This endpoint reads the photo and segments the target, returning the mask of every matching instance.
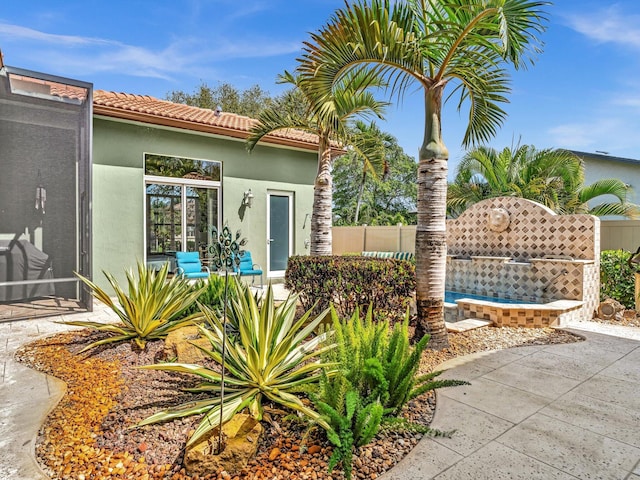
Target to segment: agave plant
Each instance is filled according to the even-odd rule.
[[[303,387],[318,381],[323,370],[328,377],[335,374],[336,363],[319,361],[320,356],[336,346],[325,341],[329,332],[318,335],[312,335],[328,311],[312,319],[310,309],[299,320],[295,319],[297,296],[291,296],[276,308],[270,284],[260,307],[249,286],[241,284],[236,278],[237,297],[230,304],[229,321],[238,331],[236,341],[228,344],[226,348],[224,381],[226,385],[224,398],[220,395],[222,374],[210,368],[193,364],[166,363],[145,366],[141,368],[187,373],[201,377],[204,381],[188,391],[196,393],[209,392],[213,394],[210,398],[183,404],[157,413],[140,422],[138,426],[161,422],[192,415],[206,413],[199,425],[187,443],[188,446],[197,443],[212,430],[231,419],[238,412],[247,407],[254,418],[261,421],[263,413],[262,402],[264,398],[303,414],[327,429],[331,428],[318,413],[304,403],[296,394]],[[206,306],[200,306],[208,322],[208,328],[200,327],[202,334],[210,341],[211,349],[199,347],[206,355],[218,363],[222,363],[224,322],[216,313]]]
[[[79,274],[75,273],[90,289],[93,296],[113,310],[123,324],[107,324],[89,321],[68,321],[63,324],[92,328],[97,330],[115,334],[103,339],[92,343],[81,351],[85,351],[100,345],[134,340],[140,349],[144,349],[147,341],[165,338],[171,331],[203,318],[200,312],[184,317],[184,312],[202,293],[203,287],[193,288],[187,280],[177,276],[167,280],[168,270],[168,263],[156,272],[138,261],[136,278],[131,270],[126,272],[128,287],[128,294],[108,272],[103,272],[114,291],[118,304],[102,289],[90,280]]]

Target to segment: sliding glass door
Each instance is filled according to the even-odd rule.
[[[196,187],[188,185],[175,185],[156,183],[148,183],[146,189],[146,203],[147,219],[146,244],[147,264],[158,269],[166,262],[170,262],[171,270],[175,269],[175,251],[199,251],[204,256],[211,241],[211,232],[213,227],[218,227],[218,198],[219,188]]]
[[[146,260],[148,265],[158,269],[166,262],[170,263],[171,271],[175,270],[175,251],[199,251],[204,261],[207,248],[211,243],[211,232],[213,227],[219,227],[221,179],[221,162],[154,154],[145,154],[146,210]]]

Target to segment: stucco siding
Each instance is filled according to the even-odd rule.
[[[638,164],[621,162],[615,162],[604,160],[589,158],[583,158],[585,165],[585,185],[589,185],[599,180],[614,178],[619,179],[631,186],[632,190],[630,191],[628,200],[633,203],[638,203],[640,187],[640,161]],[[603,196],[598,198],[596,203],[602,203],[603,200],[614,201],[614,197],[608,198]]]
[[[136,261],[144,259],[144,200],[142,187],[144,182],[142,169],[117,166],[93,164],[93,277],[100,286],[107,288],[106,280],[102,272],[103,270],[113,274],[121,282],[125,281],[124,270],[135,266]]]
[[[211,135],[95,118],[94,123],[94,185],[93,228],[94,277],[101,286],[105,284],[100,270],[106,270],[124,280],[124,269],[134,265],[137,259],[144,259],[145,215],[144,154],[149,153],[217,161],[222,163],[221,223],[227,221],[233,230],[241,229],[243,236],[249,240],[247,247],[252,253],[255,262],[261,264],[266,273],[267,191],[272,190],[292,192],[294,197],[294,254],[306,253],[305,240],[309,238],[310,218],[313,196],[313,184],[317,167],[317,152],[303,151],[260,145],[249,155],[243,141],[215,137]],[[252,189],[254,200],[251,208],[242,207],[243,192]]]

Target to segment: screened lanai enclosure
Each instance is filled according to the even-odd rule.
[[[90,298],[73,272],[91,276],[91,213],[90,209],[92,84],[24,70],[3,65],[0,53],[0,321],[5,321],[91,309]]]

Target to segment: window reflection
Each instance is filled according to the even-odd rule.
[[[182,157],[169,156],[152,154],[145,154],[145,174],[150,175],[193,180],[221,181],[221,163],[213,161],[201,160]]]

